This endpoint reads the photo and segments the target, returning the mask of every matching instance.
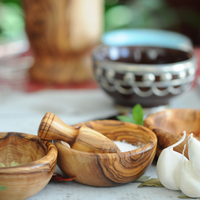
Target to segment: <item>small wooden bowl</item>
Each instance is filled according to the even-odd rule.
[[[121,185],[132,181],[140,177],[146,170],[151,164],[154,158],[156,151],[157,138],[153,132],[145,127],[129,123],[122,122],[113,120],[100,120],[96,121],[92,121],[81,124],[98,131],[110,139],[116,141],[125,141],[134,145],[140,145],[141,147],[137,149],[130,151],[118,153],[91,153],[78,151],[70,148],[65,142],[59,141],[55,141],[55,144],[59,151],[58,158],[58,165],[65,174],[70,177],[76,177],[75,181],[85,184],[93,186],[100,186],[104,187]]]
[[[185,130],[188,136],[191,133],[193,133],[196,139],[200,140],[200,110],[190,109],[169,109],[153,114],[149,115],[144,121],[144,125],[154,132],[156,134],[158,141],[157,150],[156,155],[159,156],[162,150],[167,147],[170,146],[175,143],[183,137],[182,132]],[[185,140],[185,141],[173,149],[176,151],[180,153],[182,153],[184,146],[187,142],[187,140]],[[185,156],[188,157],[187,149],[186,147]]]
[[[5,186],[7,189],[0,191],[0,200],[2,196],[4,200],[21,200],[26,199],[34,195],[43,189],[47,184],[51,178],[55,168],[57,159],[57,150],[55,146],[50,142],[41,140],[39,137],[32,135],[20,133],[6,132],[0,132],[0,163],[6,164],[6,166],[11,164],[11,162],[15,161],[22,165],[14,167],[0,167],[0,186]]]

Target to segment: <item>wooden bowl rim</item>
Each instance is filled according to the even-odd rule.
[[[84,124],[92,122],[116,122],[121,123],[126,126],[131,126],[134,128],[139,127],[149,133],[149,142],[144,145],[143,146],[133,150],[124,152],[116,153],[92,153],[88,152],[80,151],[73,149],[70,148],[65,145],[60,141],[62,140],[56,140],[55,143],[56,147],[59,148],[56,144],[58,143],[62,145],[67,151],[71,151],[74,154],[81,154],[88,157],[96,157],[96,155],[103,158],[103,155],[110,154],[112,154],[112,158],[113,156],[118,157],[119,155],[122,156],[129,156],[131,151],[132,156],[133,155],[137,155],[153,149],[156,144],[157,146],[157,138],[154,132],[148,128],[144,126],[139,125],[127,122],[123,122],[116,120],[93,120],[91,121],[85,122],[73,125],[75,126],[79,126],[79,125],[84,123]]]
[[[49,172],[52,168],[53,168],[57,161],[57,156],[58,152],[57,149],[54,144],[48,141],[43,140],[40,138],[38,136],[25,133],[17,132],[0,132],[0,137],[8,135],[8,137],[13,136],[25,138],[29,140],[38,141],[39,145],[41,145],[48,151],[45,156],[35,161],[25,164],[19,165],[21,166],[9,167],[0,167],[0,174],[5,173],[10,174],[27,173],[25,174],[32,172],[33,170],[35,174],[35,172],[40,172],[41,168],[41,167],[45,166]],[[52,163],[52,165],[48,165],[51,163]],[[37,166],[37,168],[34,167]]]
[[[200,112],[200,109],[184,108],[179,108],[175,109],[165,109],[165,110],[154,113],[147,116],[144,121],[144,126],[145,126],[151,130],[153,131],[154,129],[162,131],[166,133],[169,133],[163,129],[160,129],[162,128],[156,126],[152,123],[150,122],[152,122],[152,118],[156,118],[155,117],[160,115],[164,113],[173,113],[179,111],[183,112],[190,111],[190,112],[194,111],[192,112],[196,111]]]

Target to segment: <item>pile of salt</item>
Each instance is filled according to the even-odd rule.
[[[125,141],[113,141],[118,147],[121,151],[121,152],[125,152],[137,149],[138,148],[140,148],[140,146],[133,145],[129,143],[128,143]]]
[[[138,148],[140,148],[140,146],[133,145],[129,143],[128,143],[124,140],[122,141],[113,141],[118,147],[121,151],[121,152],[125,152],[137,149]],[[70,148],[71,148],[71,147],[68,143],[61,141],[62,144]]]

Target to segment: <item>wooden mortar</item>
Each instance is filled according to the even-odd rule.
[[[90,186],[108,187],[117,186],[133,181],[141,176],[147,169],[151,164],[154,158],[156,150],[157,143],[157,139],[155,134],[148,128],[131,123],[122,122],[117,120],[97,120],[79,124],[77,125],[86,126],[96,131],[100,132],[108,138],[114,141],[125,141],[133,145],[137,145],[139,148],[130,151],[117,153],[91,153],[79,151],[73,149],[68,146],[66,142],[60,141],[54,141],[59,153],[57,163],[60,169],[69,177],[76,177],[74,180],[83,184],[92,185]]]
[[[20,200],[27,199],[32,196],[39,192],[47,185],[51,178],[55,169],[57,161],[57,149],[51,142],[42,140],[38,137],[34,135],[22,133],[10,132],[0,132],[0,162],[7,166],[14,161],[20,164],[20,166],[10,167],[0,167],[0,186],[3,186],[7,189],[0,191],[0,200]]]

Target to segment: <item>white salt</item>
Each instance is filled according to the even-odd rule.
[[[113,141],[118,147],[121,151],[121,152],[125,152],[137,149],[138,148],[140,148],[140,146],[133,145],[129,143],[128,143],[124,140],[122,141]]]
[[[138,143],[138,147],[137,145],[133,145],[129,143],[128,143],[124,140],[122,141],[113,141],[118,147],[121,151],[121,152],[125,152],[137,149],[138,148],[140,148],[141,144]],[[67,143],[63,141],[61,141],[61,143],[69,148],[71,148],[71,146]]]

